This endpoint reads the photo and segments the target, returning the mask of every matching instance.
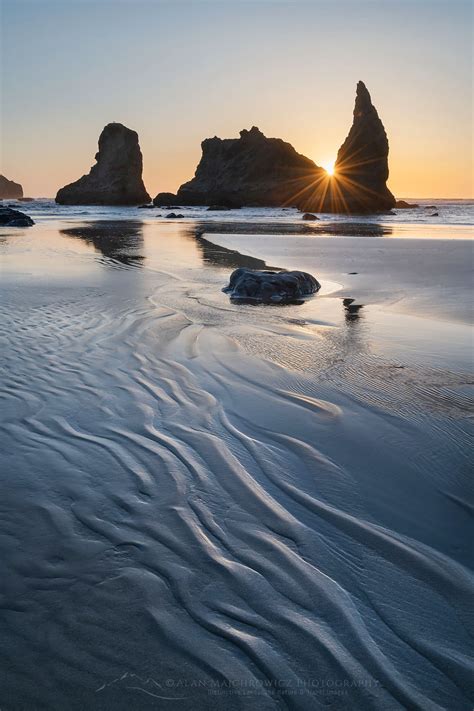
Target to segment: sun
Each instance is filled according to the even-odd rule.
[[[335,161],[333,159],[332,161],[328,161],[322,165],[328,175],[331,176],[334,174],[335,165]]]

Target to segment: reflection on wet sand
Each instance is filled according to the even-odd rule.
[[[196,237],[206,234],[274,234],[285,235],[289,234],[302,235],[333,236],[347,236],[376,237],[391,236],[393,232],[393,226],[385,224],[364,222],[359,223],[341,222],[324,223],[320,225],[303,223],[299,224],[270,223],[260,222],[208,222],[203,220],[195,223],[191,228]]]
[[[344,298],[343,300],[344,314],[346,322],[351,323],[359,320],[361,316],[360,311],[365,306],[362,304],[357,304],[353,303],[355,300],[351,298]]]
[[[209,265],[234,269],[241,267],[258,270],[267,269],[278,270],[278,267],[269,267],[264,260],[247,255],[244,255],[235,250],[232,250],[215,244],[202,237],[200,233],[195,233],[193,230],[192,235],[195,240],[204,263]]]
[[[128,267],[141,267],[145,259],[144,253],[143,223],[139,221],[120,221],[97,221],[84,223],[80,226],[60,230],[60,234],[69,237],[79,238],[90,244],[107,259]]]

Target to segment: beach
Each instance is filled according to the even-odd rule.
[[[40,200],[26,207],[37,224],[29,229],[0,228],[2,374],[0,447],[3,453],[0,549],[6,572],[1,585],[2,709],[319,709],[472,709],[473,694],[469,657],[472,629],[472,489],[469,453],[469,415],[472,402],[472,201],[437,201],[438,218],[422,201],[419,209],[370,218],[327,217],[305,226],[296,210],[244,209],[213,215],[197,208],[183,209],[183,220],[164,220],[157,209],[64,207]],[[304,269],[321,281],[321,292],[298,305],[270,306],[232,303],[222,289],[238,267]]]

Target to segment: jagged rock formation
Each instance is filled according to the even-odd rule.
[[[291,303],[300,301],[304,297],[316,293],[320,288],[319,282],[310,274],[299,271],[272,271],[268,270],[256,271],[244,268],[238,268],[230,276],[229,285],[222,290],[229,294],[232,301],[245,301],[267,303]]]
[[[0,207],[0,227],[26,227],[34,225],[34,221],[30,217],[23,213],[14,209],[6,207]]]
[[[215,137],[202,142],[202,157],[193,179],[180,187],[177,194],[161,193],[154,200],[155,205],[173,202],[180,205],[273,206],[295,206],[306,212],[362,213],[386,211],[394,206],[396,200],[386,186],[388,175],[388,142],[385,130],[363,82],[358,82],[353,124],[337,156],[334,175],[330,176],[310,159],[296,152],[290,144],[275,138],[268,138],[257,128],[241,131],[239,139],[222,139]]]
[[[23,190],[22,185],[8,179],[4,176],[0,174],[0,199],[19,199],[23,197]]]
[[[317,167],[313,161],[297,153],[290,144],[276,138],[268,138],[255,126],[250,130],[241,130],[239,139],[221,139],[217,137],[207,139],[202,142],[202,157],[193,179],[180,187],[176,196],[161,193],[154,200],[155,205],[162,205],[165,195],[167,203],[171,201],[181,205],[223,205],[227,207],[254,206],[279,206],[285,204],[296,205],[299,193],[324,170]]]
[[[59,190],[56,197],[56,203],[71,205],[90,204],[101,205],[138,205],[149,202],[151,199],[146,190],[142,178],[142,155],[139,145],[137,133],[119,123],[109,123],[103,130],[99,138],[99,150],[95,157],[97,161],[88,174]]]
[[[358,81],[352,126],[348,135],[338,152],[333,176],[326,178],[308,201],[303,202],[301,209],[310,211],[346,213],[369,213],[389,210],[395,206],[395,199],[386,184],[389,175],[388,162],[389,145],[384,127],[373,104],[369,93],[364,83]]]

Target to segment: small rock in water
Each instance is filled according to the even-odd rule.
[[[299,271],[256,271],[239,267],[230,275],[229,285],[222,290],[230,295],[231,300],[235,301],[274,304],[291,303],[297,302],[306,296],[316,293],[321,287],[318,281],[310,274]]]
[[[6,207],[0,207],[0,226],[15,227],[25,227],[34,225],[34,221],[30,217],[23,213],[17,210]]]
[[[228,211],[234,208],[224,205],[210,205],[207,209],[207,211]]]
[[[395,204],[395,208],[400,209],[411,209],[420,208],[419,204],[412,204],[407,202],[403,200],[397,200]]]
[[[440,213],[437,212],[433,213],[429,216],[432,216],[430,217],[439,216],[439,214]]]
[[[319,220],[319,218],[315,215],[311,213],[305,213],[304,215],[303,213],[302,219],[308,221]]]
[[[429,205],[424,207],[426,208],[424,209],[429,209],[436,210],[437,208],[437,206],[435,205]]]
[[[182,214],[177,214],[173,212],[166,215],[166,219],[179,219],[184,217],[184,215]]]
[[[139,206],[139,209],[152,209],[156,207],[152,204],[144,204]]]

